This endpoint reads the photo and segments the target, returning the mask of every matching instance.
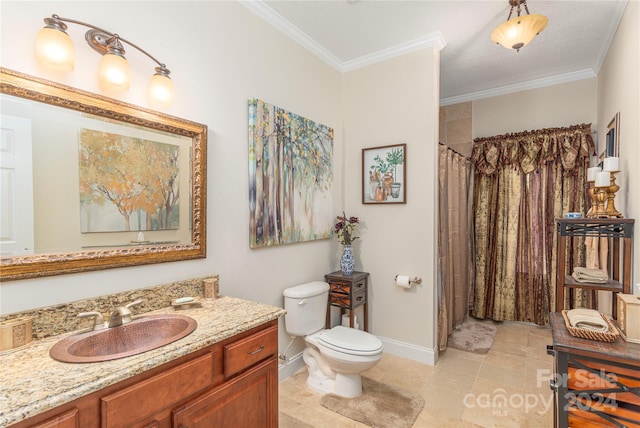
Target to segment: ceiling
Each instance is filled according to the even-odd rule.
[[[332,0],[260,1],[240,0],[244,5],[332,66],[343,72],[428,46],[441,47],[440,90],[441,104],[450,104],[596,76],[599,70],[626,6],[627,0],[528,0],[529,13],[546,15],[550,23],[533,41],[518,52],[506,49],[489,41],[491,31],[508,18],[509,4],[507,0]]]

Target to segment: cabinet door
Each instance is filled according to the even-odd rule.
[[[246,428],[278,428],[278,408],[277,363],[276,358],[272,358],[232,380],[177,409],[173,413],[173,428],[202,428],[223,427]]]

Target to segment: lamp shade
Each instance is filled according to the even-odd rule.
[[[106,91],[113,92],[123,92],[129,90],[131,78],[131,71],[128,63],[124,57],[113,53],[106,53],[103,56],[99,66],[99,79],[101,87]]]
[[[169,107],[172,105],[174,98],[174,86],[172,81],[169,76],[159,73],[155,73],[150,80],[148,88],[148,100],[151,105],[155,107]]]
[[[54,28],[44,27],[38,33],[36,39],[36,57],[39,63],[50,69],[58,71],[73,71],[75,64],[75,49],[73,43],[67,33],[61,30]]]
[[[548,25],[548,18],[539,14],[530,14],[513,18],[503,23],[491,32],[491,41],[500,44],[506,48],[518,50],[529,43],[539,33]]]

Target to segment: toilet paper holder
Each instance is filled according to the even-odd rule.
[[[409,287],[420,284],[422,283],[422,279],[420,277],[414,276],[408,276],[408,283]],[[406,277],[406,276],[398,274],[395,275],[394,282],[399,286],[398,281],[399,277]]]

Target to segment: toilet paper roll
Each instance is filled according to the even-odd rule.
[[[401,287],[402,288],[411,288],[412,285],[410,281],[410,277],[406,275],[397,275],[395,281],[397,286]]]
[[[349,314],[343,314],[342,317],[342,326],[346,327],[350,327],[350,321]],[[357,315],[354,315],[354,327],[355,329],[359,329],[359,325],[357,317]]]
[[[348,314],[343,314],[342,317],[342,326],[349,327],[350,322]]]

